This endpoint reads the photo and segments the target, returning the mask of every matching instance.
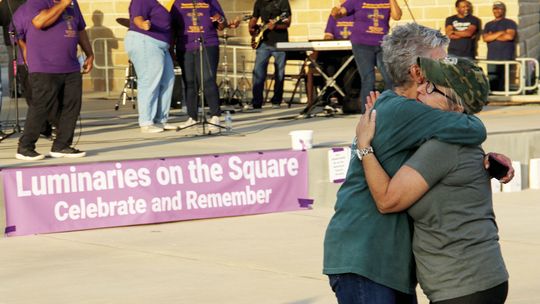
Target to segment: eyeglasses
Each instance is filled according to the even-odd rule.
[[[457,102],[435,86],[432,82],[428,81],[427,80],[426,87],[426,92],[427,94],[431,94],[434,92],[441,94],[443,96],[455,104],[457,104]]]

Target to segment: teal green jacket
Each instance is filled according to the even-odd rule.
[[[355,153],[356,143],[353,143],[351,160],[345,181],[338,191],[334,214],[327,228],[324,244],[324,264],[323,273],[328,274],[355,273],[378,283],[405,293],[413,294],[416,286],[415,270],[411,247],[412,225],[406,213],[397,213],[385,215],[380,214],[369,191],[362,166]],[[379,98],[375,106],[377,111],[376,134],[372,143],[376,156],[387,173],[392,177],[422,143],[433,137],[444,142],[468,145],[479,145],[486,139],[486,130],[482,122],[475,116],[452,112],[446,112],[431,108],[416,101],[402,97],[391,91],[385,91]]]

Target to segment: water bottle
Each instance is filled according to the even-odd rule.
[[[225,126],[227,131],[231,131],[232,129],[232,116],[230,112],[231,111],[226,111],[225,120]]]

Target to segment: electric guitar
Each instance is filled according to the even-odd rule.
[[[236,29],[240,24],[242,22],[244,22],[249,20],[253,17],[250,15],[246,15],[242,16],[238,16],[234,18],[232,22],[228,22],[228,28],[232,29]]]
[[[260,45],[261,43],[264,39],[265,34],[269,27],[270,22],[267,22],[258,28],[256,35],[252,36],[251,43],[251,45],[253,49],[257,49]],[[285,20],[288,18],[288,14],[284,11],[282,14],[274,19],[273,18],[273,22],[277,23],[277,22]]]

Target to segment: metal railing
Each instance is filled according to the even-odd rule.
[[[251,46],[243,45],[228,45],[226,52],[232,52],[232,68],[231,75],[229,75],[233,80],[234,88],[236,88],[238,84],[239,79],[244,76],[251,77],[250,73],[246,75],[238,72],[238,66],[239,62],[238,57],[239,50],[252,50]],[[94,62],[94,68],[96,69],[105,71],[105,88],[107,96],[111,95],[110,94],[110,77],[109,71],[117,69],[124,70],[129,67],[127,64],[123,65],[114,64],[111,62],[109,62],[109,57],[105,52],[104,54],[103,66]],[[108,50],[109,41],[119,42],[125,40],[122,38],[96,38],[92,40],[92,48],[96,51],[98,43],[103,43],[103,50]],[[222,48],[221,52],[225,51]]]
[[[233,88],[237,88],[239,79],[244,76],[245,77],[251,78],[251,73],[243,73],[238,71],[238,66],[239,62],[238,59],[239,55],[239,51],[244,50],[253,51],[249,53],[254,53],[251,46],[245,45],[228,45],[226,51],[223,46],[224,45],[220,45],[221,48],[220,53],[220,57],[221,55],[220,61],[223,57],[223,53],[224,51],[228,52],[227,56],[229,56],[232,50],[232,68],[231,75],[227,75],[233,79]],[[246,62],[242,62],[243,69],[245,69]],[[253,60],[250,60],[249,63],[253,63]],[[244,56],[245,61],[245,55],[240,55],[240,57]],[[222,66],[224,63],[220,62]]]
[[[129,65],[116,65],[109,62],[109,57],[106,50],[109,50],[108,44],[110,40],[111,41],[119,42],[125,40],[122,38],[96,38],[92,40],[92,49],[94,50],[98,49],[96,47],[97,43],[102,42],[103,46],[102,50],[104,50],[104,60],[103,65],[99,65],[95,59],[93,68],[100,70],[105,70],[105,88],[107,96],[110,96],[110,86],[109,71],[117,69],[125,70]]]
[[[540,66],[538,60],[534,58],[523,57],[513,60],[495,60],[477,59],[477,62],[481,64],[492,65],[500,65],[504,66],[504,91],[490,91],[491,95],[505,96],[518,95],[525,95],[529,91],[540,89],[540,82],[539,78],[540,72]],[[518,82],[518,86],[515,90],[511,90],[511,86],[510,82],[511,78],[511,66],[515,66],[519,71],[517,78]],[[534,70],[534,81],[531,80],[531,70]]]
[[[476,61],[481,64],[492,65],[504,65],[504,91],[491,91],[492,95],[504,96],[517,95],[521,94],[524,95],[529,91],[540,90],[540,64],[536,58],[521,57],[514,60],[499,61],[495,60],[477,59]],[[239,57],[245,57],[245,50],[252,51],[251,47],[247,45],[228,45],[227,50],[224,50],[221,44],[222,49],[221,52],[225,51],[229,52],[228,56],[232,55],[232,69],[229,76],[233,81],[233,87],[237,88],[239,79],[243,77],[251,78],[251,73],[245,73],[245,71],[239,71],[238,67],[239,63],[238,57],[240,52],[244,53]],[[124,70],[129,67],[127,64],[121,65],[110,63],[108,54],[105,51],[103,65],[94,63],[94,69],[105,70],[105,90],[108,97],[110,94],[110,76],[109,71],[117,69]],[[92,47],[95,51],[98,43],[103,43],[103,50],[108,50],[109,41],[119,42],[125,40],[122,38],[96,38],[92,40]],[[515,90],[511,90],[511,66],[515,66],[519,70],[518,77],[518,85]],[[245,69],[245,62],[242,62],[243,69]],[[246,61],[252,64],[253,59]],[[255,52],[250,52],[253,57]]]

